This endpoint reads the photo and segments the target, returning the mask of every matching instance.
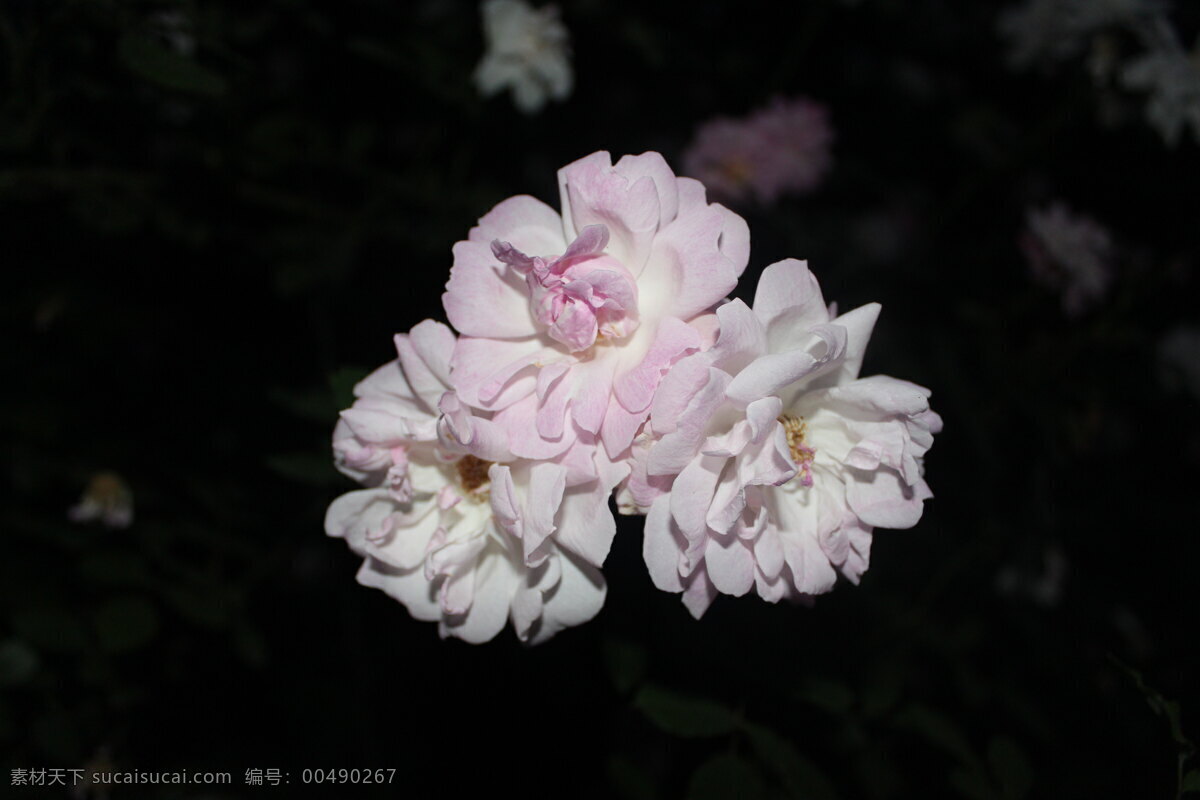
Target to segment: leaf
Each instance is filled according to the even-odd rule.
[[[989,744],[987,752],[987,760],[993,774],[998,780],[1003,792],[1003,796],[1012,800],[1018,800],[1028,795],[1033,785],[1033,772],[1028,757],[1022,748],[1014,741],[1005,737],[995,737]]]
[[[846,684],[839,681],[815,679],[809,679],[797,693],[796,697],[802,701],[835,715],[845,714],[852,709],[856,699],[854,691]]]
[[[931,744],[970,766],[979,766],[979,761],[962,730],[948,717],[941,713],[920,704],[912,704],[899,711],[893,720],[893,724],[898,728],[921,735]]]
[[[736,717],[730,709],[713,701],[689,696],[653,685],[646,685],[636,695],[633,702],[634,707],[641,711],[655,726],[670,734],[688,738],[717,736],[730,733],[736,725]]]
[[[333,465],[332,457],[305,452],[298,452],[271,456],[266,459],[267,466],[276,473],[292,481],[316,487],[324,487],[341,484],[342,478]]]
[[[214,96],[222,95],[226,89],[226,82],[220,75],[200,65],[190,58],[183,55],[150,38],[130,34],[123,36],[118,45],[118,55],[126,67],[135,74],[164,88]]]
[[[1177,744],[1182,752],[1189,754],[1195,751],[1195,744],[1183,734],[1180,708],[1177,702],[1168,700],[1161,694],[1146,683],[1141,673],[1110,654],[1109,660],[1133,679],[1138,689],[1142,694],[1153,711],[1167,720],[1173,741]]]
[[[807,800],[832,800],[837,796],[832,783],[815,762],[803,755],[787,740],[765,727],[747,723],[743,728],[758,759],[767,766],[790,796]]]
[[[753,764],[732,753],[718,755],[701,765],[692,776],[687,793],[688,800],[757,800],[764,796],[764,784],[762,776]]]
[[[994,800],[998,792],[981,767],[976,766],[966,767],[961,766],[953,768],[949,777],[949,783],[958,793],[972,800]]]
[[[76,652],[86,647],[87,639],[85,631],[76,615],[58,607],[37,607],[19,610],[13,613],[11,618],[13,627],[17,635],[42,650],[54,652]]]
[[[93,583],[102,585],[145,586],[151,582],[149,569],[146,560],[139,555],[131,554],[94,554],[84,558],[79,562],[80,576]]]
[[[145,598],[133,596],[111,599],[99,607],[94,614],[95,627],[102,648],[110,652],[117,653],[133,650],[146,644],[154,637],[159,627],[159,615],[154,606]]]
[[[628,800],[654,800],[657,796],[653,781],[647,771],[627,756],[618,754],[612,756],[607,760],[606,769],[609,784],[616,796]]]
[[[336,421],[339,409],[334,402],[330,389],[324,385],[311,389],[299,391],[276,388],[269,391],[268,396],[273,402],[299,418],[327,425],[332,425]]]
[[[1190,771],[1184,776],[1180,785],[1180,794],[1189,793],[1200,793],[1200,769],[1195,769]]]
[[[627,694],[645,678],[647,660],[644,648],[637,644],[619,639],[607,638],[603,644],[603,656],[611,680],[618,693]]]

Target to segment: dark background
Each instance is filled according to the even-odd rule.
[[[40,790],[9,786],[12,768],[231,771],[232,787],[118,788],[111,797],[291,797],[305,768],[396,768],[392,787],[309,787],[315,796],[450,798],[482,787],[529,797],[1125,797],[1176,797],[1198,731],[1196,538],[1197,398],[1163,377],[1157,343],[1175,326],[1195,322],[1199,155],[1189,136],[1172,150],[1143,119],[1144,96],[1094,86],[1080,57],[1018,73],[1007,67],[994,4],[927,0],[695,3],[682,12],[648,3],[563,2],[578,83],[571,98],[528,117],[505,96],[482,100],[470,80],[484,46],[475,2],[42,2],[9,0],[0,9],[0,218],[4,235],[0,596],[0,734],[4,795],[38,797]],[[837,136],[832,173],[816,192],[769,207],[735,205],[752,227],[752,260],[736,294],[749,300],[762,267],[787,256],[804,257],[842,309],[877,299],[884,309],[865,367],[927,385],[946,424],[926,463],[935,498],[913,531],[877,531],[870,573],[806,608],[721,597],[700,623],[651,584],[640,558],[640,520],[623,519],[606,570],[610,595],[598,619],[531,650],[507,632],[483,647],[444,640],[384,595],[354,583],[358,559],[322,532],[325,507],[353,485],[332,468],[328,436],[355,380],[393,356],[392,335],[440,312],[452,245],[498,200],[528,192],[556,206],[555,169],[593,151],[661,151],[676,168],[697,124],[716,114],[743,115],[777,95],[807,95],[828,105]],[[1067,319],[1057,295],[1033,283],[1018,244],[1027,209],[1059,200],[1105,223],[1117,246],[1115,286],[1097,309]],[[134,491],[137,519],[125,530],[65,519],[93,473],[116,469]],[[997,589],[1003,572],[1032,582],[1050,549],[1068,565],[1055,603]],[[189,21],[194,51],[175,51],[154,15],[177,8]],[[288,771],[289,787],[245,786],[249,768]],[[1196,5],[1171,15],[1187,44],[1200,30]]]

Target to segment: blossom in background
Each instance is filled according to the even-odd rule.
[[[381,589],[405,605],[414,618],[439,622],[439,634],[477,643],[492,639],[510,619],[520,640],[536,643],[596,615],[603,603],[606,588],[599,570],[615,530],[606,497],[625,472],[607,463],[598,468],[582,445],[576,453],[585,465],[573,469],[560,461],[531,462],[515,458],[500,441],[489,419],[473,417],[448,393],[450,360],[456,339],[447,326],[427,320],[396,340],[399,359],[376,370],[355,388],[356,403],[341,415],[332,441],[338,467],[369,488],[348,493],[335,500],[326,515],[326,533],[346,540],[352,550],[365,558],[357,576],[361,584]]]
[[[684,171],[702,182],[715,197],[740,201],[752,196],[761,204],[769,205],[786,193],[800,194],[814,190],[832,165],[831,148],[834,136],[826,107],[806,98],[775,98],[769,105],[754,112],[744,119],[717,117],[701,125],[683,156]]]
[[[1009,62],[1018,69],[1040,62],[1063,60],[1089,49],[1088,68],[1098,85],[1103,86],[1116,74],[1125,89],[1147,94],[1145,118],[1169,146],[1174,147],[1189,124],[1196,141],[1200,144],[1200,38],[1190,53],[1180,42],[1179,36],[1166,13],[1166,4],[1152,0],[1033,0],[1003,12],[998,23],[1001,34],[1009,40]],[[1142,52],[1121,63],[1119,40],[1113,32],[1124,30],[1142,45]]]
[[[880,307],[873,303],[835,317],[825,305],[816,280],[803,262],[788,260],[767,267],[760,279],[752,309],[737,299],[717,309],[721,332],[712,349],[682,359],[661,385],[624,494],[624,505],[648,509],[644,542],[644,558],[657,588],[681,593],[691,614],[699,618],[719,593],[741,595],[753,590],[770,602],[832,590],[839,572],[854,583],[868,567],[873,528],[906,528],[916,524],[931,493],[923,478],[922,459],[943,423],[929,407],[928,389],[883,375],[860,379],[857,374]]]
[[[1092,35],[1112,26],[1138,24],[1161,9],[1161,4],[1150,0],[1028,0],[1023,5],[1010,7],[1001,13],[998,23],[999,32],[1009,43],[1008,61],[1014,68],[1025,68],[1042,61],[1060,61],[1081,54]]]
[[[694,180],[676,177],[659,153],[623,157],[614,166],[608,153],[598,152],[565,166],[559,173],[562,215],[532,196],[516,196],[500,203],[453,249],[454,262],[443,303],[451,324],[462,334],[453,356],[451,379],[462,403],[489,413],[492,422],[507,431],[507,446],[519,457],[536,459],[561,457],[578,443],[600,438],[609,458],[620,459],[648,414],[661,376],[680,358],[711,343],[716,321],[711,309],[733,289],[749,258],[749,231],[743,219],[720,205],[706,203],[704,186]]]
[[[1128,63],[1121,73],[1122,82],[1127,88],[1148,93],[1146,116],[1148,123],[1157,130],[1167,145],[1172,147],[1177,144],[1185,126],[1191,125],[1193,138],[1200,144],[1200,39],[1193,52],[1189,52],[1180,45],[1173,29],[1164,20],[1154,27],[1150,47],[1144,54]]]
[[[1005,596],[1026,599],[1047,608],[1056,607],[1060,602],[1069,568],[1068,562],[1062,548],[1056,545],[1050,545],[1043,550],[1041,567],[1036,569],[1026,564],[1011,564],[1001,569],[997,574],[995,583],[997,592]]]
[[[1072,213],[1064,204],[1057,202],[1043,209],[1030,208],[1027,214],[1027,227],[1018,242],[1028,261],[1032,276],[1036,282],[1061,294],[1064,312],[1071,317],[1076,317],[1096,305],[1107,294],[1114,275],[1113,247],[1110,235],[1106,229],[1089,217]]]
[[[487,51],[474,73],[474,81],[482,95],[491,96],[507,88],[512,90],[514,102],[523,113],[534,113],[540,110],[549,99],[562,100],[569,96],[573,85],[568,32],[559,19],[557,8],[550,6],[536,10],[521,0],[487,0],[481,6]]]
[[[110,471],[102,471],[92,477],[78,503],[70,508],[66,514],[71,521],[80,523],[98,520],[108,528],[126,528],[133,522],[133,493],[120,475]]]

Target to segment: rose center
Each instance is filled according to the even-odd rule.
[[[777,420],[783,425],[785,432],[791,458],[798,468],[796,477],[802,486],[809,487],[813,486],[813,480],[811,468],[816,452],[806,441],[807,426],[804,418],[784,413]]]
[[[605,225],[586,226],[562,255],[554,258],[532,257],[499,240],[492,242],[492,250],[497,259],[525,278],[529,291],[531,311],[550,337],[566,346],[571,353],[589,349],[598,340],[623,339],[637,328],[637,284],[631,273],[616,259],[603,253],[610,237]]]
[[[459,484],[467,496],[477,498],[485,496],[489,485],[488,471],[492,463],[478,458],[472,455],[465,455],[455,463]]]

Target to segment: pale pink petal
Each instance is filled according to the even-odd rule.
[[[555,519],[562,504],[566,481],[566,468],[551,462],[541,462],[533,465],[529,470],[529,478],[524,509],[523,545],[525,565],[536,566],[546,558],[549,550],[541,546],[556,530]]]
[[[837,326],[827,325],[813,328],[803,348],[780,353],[770,353],[755,360],[739,373],[729,385],[727,392],[730,399],[745,404],[766,396],[780,393],[782,389],[819,370],[842,355],[845,344],[845,330]]]
[[[739,298],[718,307],[716,313],[720,326],[720,331],[716,342],[708,352],[712,365],[732,375],[736,375],[755,359],[766,353],[766,330],[754,312]]]
[[[448,451],[467,453],[486,461],[507,461],[513,458],[507,430],[495,420],[477,416],[452,392],[445,392],[438,406],[442,416],[437,420],[437,437],[441,446]]]
[[[474,599],[467,614],[455,617],[443,617],[439,627],[439,633],[444,636],[454,636],[470,643],[481,643],[491,640],[502,630],[508,618],[511,599],[516,589],[518,578],[513,567],[506,558],[498,555],[488,559],[488,564],[475,570]]]
[[[783,541],[785,556],[792,573],[794,585],[800,593],[813,595],[820,594],[830,591],[836,583],[836,573],[813,535],[803,532],[786,536]]]
[[[628,464],[612,463],[598,454],[600,462],[598,479],[591,484],[572,487],[563,494],[557,522],[557,530],[554,537],[559,546],[576,554],[589,563],[599,568],[608,555],[617,528],[608,501],[613,489],[629,472]]]
[[[627,411],[616,398],[612,397],[604,419],[604,424],[601,430],[601,437],[607,454],[612,458],[619,458],[628,450],[642,425],[649,415],[649,411],[633,412]]]
[[[847,527],[846,532],[851,545],[845,561],[839,568],[843,575],[852,583],[857,585],[869,565],[872,540],[872,528],[859,523]]]
[[[718,203],[708,203],[704,184],[691,178],[681,177],[676,180],[679,193],[679,216],[692,213],[696,210],[707,207],[718,211],[721,216],[720,231],[717,241],[718,250],[730,261],[734,268],[735,276],[740,276],[748,263],[750,248],[750,232],[747,224],[742,217]]]
[[[692,398],[686,410],[679,417],[675,429],[660,440],[651,451],[647,464],[648,473],[652,475],[672,474],[680,471],[693,459],[704,441],[708,423],[713,413],[724,401],[730,379],[726,373],[710,368],[708,372],[708,381]]]
[[[462,335],[496,338],[518,338],[532,335],[538,332],[532,315],[524,278],[499,262],[492,252],[490,244],[473,241],[460,241],[453,246],[454,262],[442,301],[449,321]]]
[[[368,557],[362,564],[356,577],[360,585],[381,590],[402,604],[414,618],[424,621],[439,620],[442,614],[434,587],[424,576],[422,570],[400,570]]]
[[[455,343],[455,336],[445,325],[427,319],[413,328],[409,334],[396,334],[394,340],[405,377],[412,389],[430,411],[436,408],[438,401],[449,385],[449,364]]]
[[[531,644],[537,644],[545,641],[563,629],[579,625],[595,617],[602,607],[606,596],[606,584],[599,570],[588,564],[579,562],[565,552],[559,559],[561,566],[561,579],[545,595],[543,613],[539,624],[532,631]]]
[[[559,355],[546,350],[536,338],[517,340],[498,340],[464,337],[459,338],[451,363],[451,383],[465,403],[478,408],[501,409],[531,394],[536,388],[536,366],[540,358],[548,357],[558,361]],[[492,385],[499,381],[499,388]]]
[[[654,254],[639,277],[639,289],[643,298],[665,302],[668,315],[686,320],[707,311],[732,291],[746,263],[736,264],[722,249],[721,243],[727,227],[739,232],[745,224],[740,218],[717,206],[706,206],[686,213],[682,211],[672,223],[653,240]]]
[[[409,420],[386,411],[378,411],[360,407],[353,407],[341,412],[340,416],[359,439],[373,443],[388,443],[401,441],[412,438],[414,429]]]
[[[765,268],[757,284],[753,306],[755,314],[769,331],[772,351],[777,352],[796,340],[798,334],[808,331],[812,326],[828,322],[830,318],[816,278],[809,270],[806,262],[794,259],[784,259]]]
[[[670,497],[663,496],[656,500],[650,508],[644,524],[643,557],[654,585],[662,591],[681,592],[684,588],[680,573],[680,559],[686,545],[681,535],[674,530],[674,523],[670,514]]]
[[[562,218],[548,205],[528,195],[519,195],[504,200],[479,220],[477,227],[471,229],[468,235],[469,240],[489,246],[495,239],[506,241],[522,252],[536,256],[549,256],[563,253],[569,241],[575,238],[574,230],[568,235],[564,235]]]
[[[342,495],[335,499],[326,512],[325,523],[326,534],[332,537],[344,538],[355,553],[363,554],[367,535],[369,531],[377,529],[386,517],[397,510],[396,504],[386,489],[368,489],[353,491]]]
[[[666,318],[660,324],[653,345],[638,365],[624,374],[618,376],[614,383],[614,393],[627,410],[637,412],[645,410],[649,407],[659,383],[671,364],[680,358],[699,349],[701,342],[699,333],[692,327],[674,318]]]
[[[652,406],[651,423],[656,434],[662,435],[673,432],[678,421],[694,397],[709,381],[709,361],[703,354],[695,354],[681,359],[667,372],[655,394]]]
[[[500,464],[492,464],[488,471],[490,487],[489,492],[489,501],[496,523],[505,530],[519,538],[523,535],[523,524],[521,503],[516,491],[509,466]]]
[[[665,227],[679,212],[679,200],[676,176],[663,157],[658,152],[648,152],[640,155],[625,155],[614,165],[614,170],[632,183],[647,175],[653,180],[659,200],[660,212],[658,223],[660,228]]]
[[[562,454],[577,441],[577,434],[573,425],[565,425],[560,438],[552,439],[539,435],[537,428],[539,411],[536,395],[530,395],[522,400],[507,407],[495,414],[492,421],[500,429],[504,431],[507,446],[514,455],[521,458],[539,460],[552,459]]]
[[[779,575],[785,565],[783,548],[780,536],[777,530],[772,527],[768,529],[754,541],[753,546],[755,560],[758,567],[765,577],[773,579]]]
[[[589,225],[606,225],[610,233],[609,253],[623,263],[635,276],[639,274],[648,256],[658,223],[661,207],[654,179],[647,175],[632,181],[613,170],[609,153],[595,153],[563,168],[559,173],[564,223],[569,219],[568,235]]]
[[[417,399],[405,379],[397,359],[377,368],[354,386],[353,393],[356,398],[370,397],[392,399],[401,399],[407,401],[406,405],[413,403]]]
[[[853,381],[858,378],[864,355],[881,308],[878,303],[869,303],[836,318],[833,322],[847,329],[847,342],[841,368],[842,377],[839,382]]]
[[[366,553],[393,567],[404,569],[415,569],[423,563],[427,546],[439,523],[435,505],[429,502],[421,511],[425,512],[406,522],[403,526],[397,526],[385,542],[377,544],[368,539],[363,545]]]
[[[519,640],[525,642],[529,640],[534,626],[542,616],[544,611],[543,592],[537,585],[528,586],[529,577],[525,582],[518,586],[511,602],[510,616],[514,630]]]
[[[744,595],[753,585],[755,569],[752,551],[743,540],[735,536],[710,537],[705,552],[705,564],[708,576],[714,586],[719,592],[736,596]]]
[[[593,434],[600,431],[610,399],[612,376],[615,365],[615,359],[594,359],[572,365],[571,373],[567,379],[571,384],[571,395],[570,406],[572,417],[581,429]]]
[[[900,475],[893,470],[882,468],[873,472],[855,471],[854,478],[846,480],[846,502],[864,524],[876,527],[904,529],[914,526],[922,515],[924,500],[930,498],[932,494],[923,480],[912,486],[906,485]]]
[[[682,597],[683,604],[695,619],[700,619],[716,598],[718,591],[709,578],[702,564],[690,577],[687,582]]]
[[[707,538],[709,529],[705,520],[726,461],[721,458],[703,456],[688,463],[679,474],[670,494],[671,509],[672,515],[681,532],[693,546]]]

